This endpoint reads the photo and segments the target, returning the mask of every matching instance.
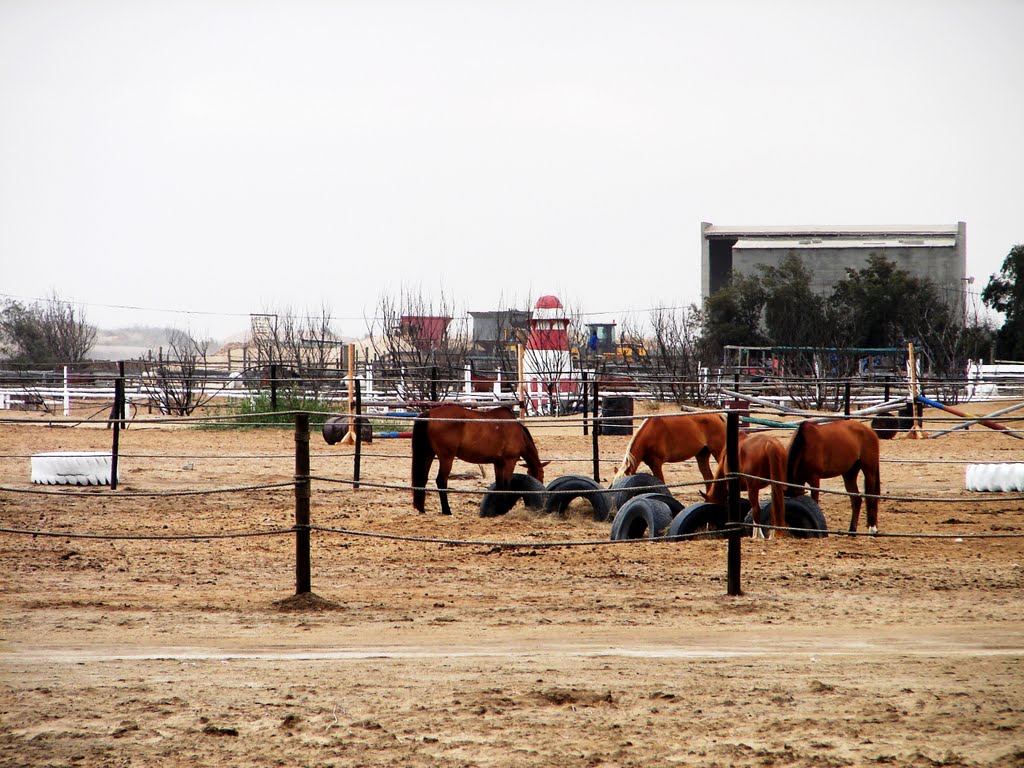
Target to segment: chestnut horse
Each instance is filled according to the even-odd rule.
[[[509,490],[517,461],[521,457],[525,460],[529,475],[543,483],[543,466],[531,434],[508,407],[500,407],[483,411],[472,410],[456,405],[440,405],[422,413],[414,420],[412,432],[412,467],[413,507],[421,513],[425,511],[425,487],[432,462],[437,456],[439,467],[436,479],[443,515],[452,514],[447,497],[448,479],[455,457],[476,464],[492,463],[495,471],[495,491]]]
[[[710,467],[710,456],[714,456],[720,465],[726,446],[726,425],[721,413],[691,413],[646,419],[631,440],[621,464],[615,471],[615,477],[635,474],[641,463],[646,463],[661,482],[665,482],[662,467],[664,463],[679,462],[695,458],[709,490],[711,481],[714,477]]]
[[[838,421],[820,424],[805,420],[798,427],[789,446],[787,466],[787,482],[800,488],[789,487],[786,495],[798,495],[805,492],[802,486],[806,483],[811,489],[811,497],[818,502],[821,479],[842,475],[846,490],[850,495],[852,514],[849,531],[856,532],[863,499],[858,488],[857,475],[862,472],[864,479],[864,492],[867,496],[867,513],[869,532],[877,533],[880,486],[879,459],[880,452],[878,435],[868,426],[858,421]]]
[[[770,524],[772,528],[767,538],[783,537],[787,534],[782,529],[786,526],[784,486],[787,474],[787,450],[779,440],[770,436],[761,434],[749,436],[740,432],[738,451],[739,467],[737,471],[749,476],[740,476],[740,487],[746,491],[751,507],[751,515],[755,526],[751,536],[756,539],[764,539],[760,518],[759,491],[770,484],[771,490]],[[729,501],[726,482],[715,482],[707,493],[700,493],[709,502],[724,505]],[[723,456],[715,477],[716,480],[723,481],[729,473],[727,456]]]

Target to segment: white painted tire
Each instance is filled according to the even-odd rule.
[[[1024,463],[990,463],[988,464],[968,464],[966,468],[966,489],[970,491],[1009,492],[1019,492],[1024,491]]]
[[[32,455],[31,461],[31,483],[55,485],[109,485],[111,481],[111,454],[102,452],[75,452],[58,451]]]

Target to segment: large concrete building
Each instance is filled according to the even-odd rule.
[[[776,226],[769,227],[724,226],[704,222],[701,226],[702,263],[702,297],[706,298],[726,285],[733,274],[754,275],[758,265],[779,265],[790,253],[799,257],[813,274],[813,289],[828,295],[837,283],[847,276],[846,268],[861,269],[867,266],[870,256],[881,255],[894,263],[897,267],[919,277],[932,279],[951,307],[963,312],[969,279],[966,273],[966,224],[962,222],[947,226]]]

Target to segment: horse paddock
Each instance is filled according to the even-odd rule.
[[[137,424],[122,433],[120,489],[45,489],[29,483],[29,456],[40,452],[109,450],[111,433],[98,425],[70,428],[0,424],[0,518],[3,528],[61,533],[56,537],[0,533],[4,577],[0,584],[0,764],[26,766],[863,766],[1024,766],[1024,538],[1024,506],[1019,493],[972,493],[963,489],[966,462],[1024,462],[1024,442],[981,427],[935,439],[882,441],[882,495],[879,531],[908,537],[743,540],[742,597],[727,597],[724,540],[608,543],[609,522],[594,522],[584,501],[574,502],[564,519],[522,507],[498,518],[479,518],[476,505],[494,475],[457,461],[450,483],[453,516],[441,516],[436,493],[427,494],[426,514],[413,513],[410,492],[376,485],[409,485],[409,440],[377,440],[362,449],[362,487],[313,480],[312,523],[345,531],[312,533],[312,589],[321,600],[288,601],[295,588],[294,534],[211,539],[75,539],[71,534],[177,536],[277,532],[295,521],[290,486],[201,495],[171,494],[289,482],[294,474],[294,436],[289,430],[235,431]],[[590,474],[590,441],[577,427],[531,427],[550,481],[564,474]],[[350,479],[353,447],[327,445],[314,433],[311,475]],[[667,483],[685,505],[699,501],[700,473],[691,461],[664,466]],[[604,436],[600,444],[603,485],[609,484],[629,437]],[[822,493],[821,505],[831,529],[847,528],[850,505],[843,496]],[[592,543],[544,548],[508,548],[501,544],[568,542]],[[823,481],[823,491],[843,490],[841,477]]]

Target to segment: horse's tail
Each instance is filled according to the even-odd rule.
[[[414,420],[411,439],[412,449],[412,467],[413,505],[418,512],[425,512],[426,483],[428,479],[429,467],[433,457],[433,451],[428,434],[429,422],[425,416],[421,415]]]
[[[805,421],[798,426],[788,449],[786,469],[786,482],[792,485],[787,488],[786,494],[791,496],[800,494],[803,490],[791,486],[800,482],[797,478],[798,466],[807,443],[806,432],[806,428],[809,422]]]
[[[714,419],[717,417],[717,421],[712,421],[713,426],[705,427],[705,443],[719,465],[725,461],[727,433],[727,416],[723,413],[714,413],[709,415]]]
[[[785,482],[788,476],[788,455],[784,446],[773,440],[773,444],[769,446],[768,456],[769,460],[769,476],[771,480],[777,481],[770,484],[772,507],[774,517],[771,521],[772,525],[785,526],[785,496],[786,488],[778,481]]]

